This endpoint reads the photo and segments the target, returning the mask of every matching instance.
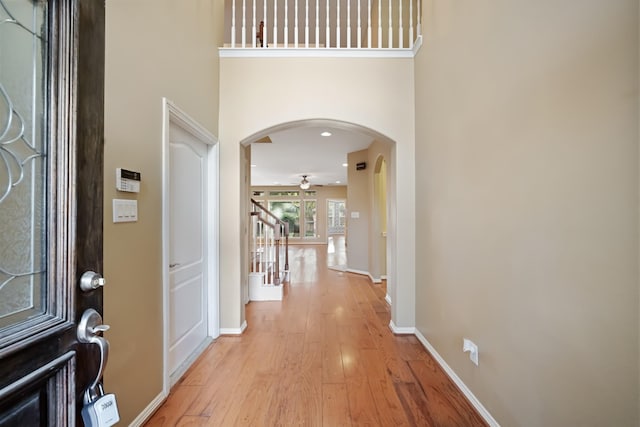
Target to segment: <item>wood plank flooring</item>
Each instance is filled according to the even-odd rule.
[[[486,426],[485,422],[414,336],[394,336],[389,329],[390,313],[385,300],[385,284],[372,284],[366,277],[327,269],[327,245],[308,245],[290,247],[291,279],[282,302],[252,302],[246,306],[247,329],[242,336],[221,336],[213,343],[173,388],[169,397],[148,422],[146,426],[470,426]]]

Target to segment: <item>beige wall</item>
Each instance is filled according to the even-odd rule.
[[[345,126],[354,124],[375,131],[373,136],[395,141],[391,163],[403,166],[390,172],[392,178],[389,182],[397,196],[397,204],[404,206],[398,217],[393,216],[395,231],[391,238],[402,242],[397,251],[397,261],[398,303],[399,309],[393,308],[397,323],[404,326],[414,326],[414,175],[413,60],[406,59],[321,58],[220,58],[220,108],[221,179],[227,191],[221,194],[221,206],[226,207],[221,214],[221,223],[226,225],[221,231],[221,277],[220,287],[222,308],[221,328],[239,328],[244,320],[243,307],[241,303],[241,278],[240,253],[242,249],[238,237],[241,227],[241,195],[245,194],[241,180],[239,143],[272,127],[299,120],[320,119],[344,121]]]
[[[386,224],[388,205],[387,201],[388,197],[387,175],[388,171],[388,165],[391,158],[391,144],[381,141],[375,141],[368,147],[368,161],[370,197],[370,213],[371,218],[369,236],[370,236],[369,257],[369,271],[373,279],[377,281],[386,275],[386,253],[387,247],[386,243],[387,237],[383,236],[382,231],[386,232]],[[378,162],[384,160],[385,164],[384,170],[380,173],[377,173]]]
[[[348,153],[347,159],[348,165],[348,177],[346,223],[347,232],[346,237],[347,268],[356,272],[369,273],[369,251],[370,245],[369,226],[371,218],[370,203],[371,196],[369,187],[370,179],[370,164],[366,170],[356,170],[356,164],[361,162],[368,163],[368,149],[355,152]],[[355,214],[359,218],[353,218]]]
[[[509,2],[432,0],[425,2],[425,43],[416,60],[416,162],[417,266],[416,319],[418,328],[503,426],[638,426],[638,1],[628,0],[513,1]],[[461,350],[463,336],[479,344],[480,365],[476,368]]]
[[[107,335],[112,347],[106,373],[106,389],[117,394],[122,425],[127,425],[162,392],[163,365],[162,358],[162,180],[162,97],[168,98],[214,134],[218,132],[218,57],[215,48],[222,40],[223,3],[204,0],[173,1],[169,0],[111,0],[106,3],[106,43],[105,184],[104,275],[108,282],[104,290],[105,321],[112,326]],[[137,223],[112,224],[112,198],[137,198],[139,219]],[[115,192],[114,180],[116,166],[142,172],[141,190],[139,195]]]

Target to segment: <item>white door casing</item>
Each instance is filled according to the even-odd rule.
[[[217,139],[170,102],[165,99],[164,167],[163,212],[164,310],[165,364],[164,393],[168,393],[170,386],[177,381],[209,342],[210,338],[218,336],[217,235],[217,172]]]

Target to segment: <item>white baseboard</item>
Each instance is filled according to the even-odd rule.
[[[450,377],[463,393],[478,412],[491,427],[500,427],[499,423],[494,419],[488,411],[452,369],[438,353],[435,349],[422,334],[418,330],[414,328],[416,337],[440,365],[449,377]]]
[[[379,278],[374,278],[371,274],[370,272],[354,269],[350,269],[348,268],[344,271],[351,273],[367,276],[368,276],[370,280],[374,283],[380,283],[383,281]]]
[[[392,301],[390,296],[391,295],[387,294],[386,293],[385,300],[389,305],[392,305]]]
[[[247,327],[247,323],[245,319],[242,324],[240,328],[220,328],[220,335],[241,335]]]
[[[161,392],[130,424],[129,427],[139,427],[143,425],[153,414],[163,403],[167,397],[167,393]]]
[[[412,335],[416,333],[416,328],[414,327],[399,327],[395,325],[395,323],[391,319],[389,326],[389,327],[394,334],[410,334]]]

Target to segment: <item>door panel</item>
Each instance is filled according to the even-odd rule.
[[[206,308],[207,294],[206,246],[207,224],[205,215],[207,203],[207,146],[179,127],[173,125],[170,130],[170,230],[169,255],[170,259],[169,282],[169,371],[171,375],[200,347],[207,337],[207,312]]]
[[[93,307],[102,312],[102,290],[96,290],[86,294],[78,292],[78,279],[85,269],[102,271],[102,194],[104,31],[104,3],[97,0],[1,0],[0,5],[0,153],[0,312],[0,425],[75,425],[82,422],[79,416],[83,392],[98,371],[95,350],[78,344],[76,337],[77,320],[85,308]]]

